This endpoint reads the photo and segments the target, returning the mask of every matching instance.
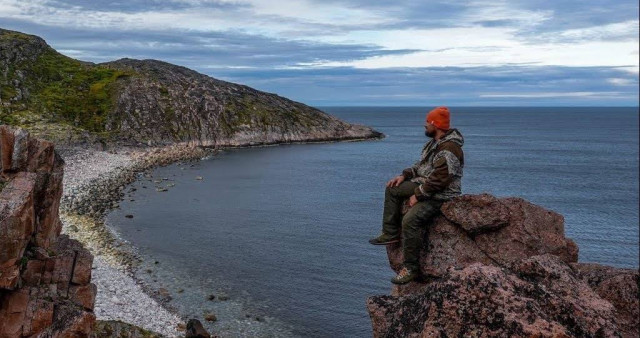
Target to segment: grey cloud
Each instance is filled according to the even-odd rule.
[[[191,8],[195,7],[204,8],[217,8],[222,9],[245,8],[249,5],[238,3],[227,3],[219,1],[199,1],[195,0],[191,1],[169,0],[138,0],[116,1],[77,0],[47,0],[44,4],[54,8],[68,9],[75,8],[87,11],[109,11],[131,13],[135,13],[151,11],[176,10]]]
[[[431,105],[435,104],[466,105],[618,105],[638,106],[638,80],[636,75],[617,67],[574,67],[514,65],[498,67],[454,67],[370,69],[332,68],[297,70],[231,70],[227,69],[207,70],[208,74],[229,81],[245,83],[260,89],[277,93],[312,105]],[[606,79],[624,79],[625,85],[614,85]],[[576,92],[593,94],[580,97],[571,97]],[[554,95],[539,95],[553,92]]]
[[[354,8],[366,8],[397,19],[394,23],[377,25],[378,29],[385,28],[416,28],[440,28],[479,25],[487,27],[510,27],[521,30],[519,34],[524,37],[534,37],[538,34],[546,32],[559,32],[564,30],[591,27],[634,20],[638,20],[638,0],[591,0],[577,1],[573,0],[541,1],[534,0],[518,1],[495,1],[495,4],[502,4],[506,8],[551,13],[550,18],[539,25],[530,26],[526,18],[520,20],[513,18],[487,18],[483,20],[469,21],[469,15],[479,8],[477,4],[462,2],[440,1],[411,1],[395,2],[391,4],[387,1],[349,0],[316,0],[323,3],[331,2]],[[487,2],[485,7],[489,8],[494,4]],[[369,26],[362,29],[375,29],[375,26]],[[611,37],[601,37],[607,39]]]
[[[351,44],[332,44],[307,41],[277,39],[235,31],[215,32],[200,32],[175,30],[133,31],[101,30],[81,30],[66,28],[44,26],[24,21],[0,19],[0,26],[41,36],[54,48],[69,53],[73,56],[87,61],[100,62],[126,57],[145,59],[153,58],[175,63],[188,67],[204,69],[208,67],[288,67],[316,62],[335,61],[351,61],[376,56],[411,53],[418,50],[409,49],[387,50],[375,45]]]

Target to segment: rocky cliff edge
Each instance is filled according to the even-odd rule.
[[[577,263],[579,249],[574,242],[564,236],[564,220],[561,215],[518,198],[497,198],[487,194],[477,195],[464,195],[442,205],[442,214],[428,227],[427,236],[420,260],[424,280],[392,288],[391,295],[375,296],[367,298],[367,307],[372,321],[374,337],[495,337],[638,337],[639,322],[638,270],[616,268],[597,264]],[[397,272],[403,260],[401,244],[386,246],[391,268]]]
[[[91,283],[91,271],[93,256],[78,242],[60,234],[61,224],[58,213],[61,194],[64,163],[50,142],[33,138],[24,130],[2,125],[0,129],[0,167],[2,188],[0,192],[0,337],[24,337],[29,336],[62,337],[89,336],[95,321],[93,310],[97,286]]]

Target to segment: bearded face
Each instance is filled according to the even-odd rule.
[[[428,122],[425,126],[425,136],[428,137],[433,138],[436,134],[436,127],[433,125],[429,123]]]

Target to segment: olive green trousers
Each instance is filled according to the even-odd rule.
[[[409,181],[404,181],[398,186],[386,188],[383,215],[383,233],[393,236],[397,236],[401,229],[404,261],[404,267],[415,271],[419,271],[419,257],[425,235],[425,231],[430,224],[434,217],[440,213],[440,207],[444,201],[429,199],[420,201],[410,208],[408,212],[403,216],[402,213],[402,205],[405,200],[415,194],[414,190],[419,184]]]

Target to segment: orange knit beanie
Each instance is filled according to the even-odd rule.
[[[442,106],[434,109],[429,112],[426,117],[426,122],[432,124],[438,128],[444,130],[448,130],[450,127],[450,113],[447,107]]]

